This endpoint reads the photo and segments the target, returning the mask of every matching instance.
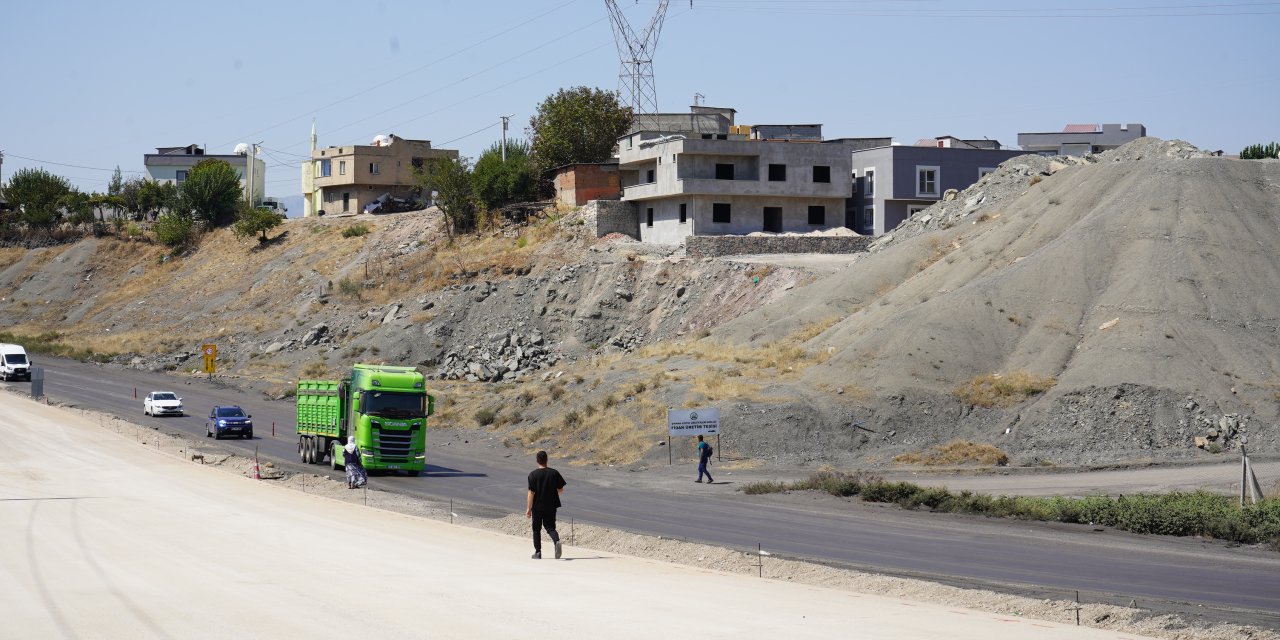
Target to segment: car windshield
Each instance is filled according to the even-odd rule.
[[[5,354],[5,362],[11,365],[26,364],[27,362],[26,356],[23,354]]]
[[[152,397],[154,401],[155,400],[176,400],[177,398],[174,393],[164,392],[159,393],[154,393]]]
[[[221,407],[216,409],[216,417],[244,417],[245,415],[243,411],[238,407]]]
[[[425,417],[425,395],[374,391],[367,391],[362,394],[361,406],[364,413],[368,415],[395,418],[416,418]]]

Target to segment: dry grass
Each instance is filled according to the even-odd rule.
[[[794,341],[802,343],[807,342],[821,334],[842,320],[839,316],[831,316],[804,325],[789,337]]]
[[[760,387],[742,379],[739,371],[735,369],[717,370],[710,374],[696,378],[689,391],[694,394],[700,394],[704,400],[709,402],[734,399],[754,399],[760,391]]]
[[[1008,464],[1008,456],[1001,450],[994,446],[986,444],[977,444],[969,441],[955,440],[944,445],[934,446],[920,453],[901,454],[892,458],[895,463],[931,466],[950,466],[968,464],[976,464],[988,466],[1004,466]]]
[[[1037,174],[1037,175],[1031,177],[1029,181],[1029,186],[1033,186],[1039,183],[1043,180],[1042,176]]]
[[[952,392],[955,397],[969,405],[984,407],[1008,407],[1022,402],[1032,396],[1045,392],[1056,384],[1056,379],[1052,376],[1039,376],[1023,371],[1004,374],[997,373],[978,376],[956,387]]]
[[[300,376],[304,379],[325,379],[329,371],[328,367],[324,360],[314,360],[306,364],[300,371]]]
[[[935,237],[930,239],[928,245],[931,252],[916,263],[915,268],[916,272],[921,272],[945,257],[953,251],[960,248],[960,244],[957,240],[953,240],[949,243]]]

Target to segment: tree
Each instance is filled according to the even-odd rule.
[[[142,194],[143,187],[148,181],[141,178],[131,178],[123,184],[120,193],[116,196],[119,200],[120,206],[124,211],[136,216],[140,217],[143,211]]]
[[[454,233],[461,233],[471,231],[476,227],[477,217],[477,200],[474,195],[469,162],[466,158],[438,158],[427,161],[421,169],[415,169],[415,185],[428,193],[436,192],[435,203],[446,218],[446,231],[451,241]]]
[[[118,196],[123,188],[123,182],[122,173],[118,165],[115,169],[109,182],[107,195],[114,196]]]
[[[535,182],[529,159],[529,144],[522,140],[517,139],[508,142],[506,162],[502,158],[501,143],[495,143],[483,152],[476,163],[472,175],[473,189],[476,196],[491,210],[513,202],[526,202],[536,198]]]
[[[1241,159],[1270,159],[1280,158],[1280,144],[1273,142],[1266,145],[1256,144],[1245,148],[1240,155]]]
[[[82,192],[77,189],[73,188],[59,200],[59,206],[65,210],[68,222],[75,226],[87,226],[93,222],[93,207],[90,195]]]
[[[105,222],[105,210],[109,208],[116,212],[117,217],[123,207],[123,198],[118,194],[103,194],[95,193],[90,196],[90,206],[97,210],[99,222]],[[123,184],[120,190],[123,191]]]
[[[177,212],[181,209],[184,202],[179,189],[173,182],[166,182],[162,183],[146,180],[141,183],[138,199],[140,213],[149,215],[155,212],[156,216],[171,212]]]
[[[246,204],[242,204],[236,214],[236,221],[232,227],[234,233],[237,237],[246,238],[260,233],[259,243],[268,241],[267,231],[281,225],[285,217],[268,208],[262,207],[251,207]]]
[[[242,193],[239,179],[234,169],[225,161],[214,159],[207,159],[199,162],[189,171],[187,179],[181,186],[180,190],[184,205],[198,217],[216,225],[229,223],[233,218]]]
[[[562,89],[547,98],[538,106],[536,114],[530,119],[528,132],[531,138],[531,156],[534,168],[540,174],[555,167],[575,163],[602,162],[611,157],[618,138],[628,130],[632,121],[631,109],[620,104],[614,92],[580,86],[572,89]]]
[[[71,187],[67,180],[41,169],[22,168],[13,174],[4,192],[11,207],[20,208],[22,220],[32,227],[52,227],[60,221],[62,214],[60,207],[62,199],[71,192]]]

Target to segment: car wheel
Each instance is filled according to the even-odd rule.
[[[246,438],[244,439],[252,440],[253,438],[253,433],[254,432],[250,431],[244,436]]]
[[[211,432],[208,423],[206,426],[206,438],[211,437],[212,437],[212,433]]]

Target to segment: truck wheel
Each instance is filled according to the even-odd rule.
[[[305,436],[299,436],[297,449],[300,461],[304,463],[306,462],[305,451]]]
[[[411,477],[419,477],[421,472],[416,470],[412,470],[407,472],[410,478]]]
[[[314,449],[315,445],[314,438],[310,436],[305,436],[305,455],[304,462],[308,464],[314,464]]]

